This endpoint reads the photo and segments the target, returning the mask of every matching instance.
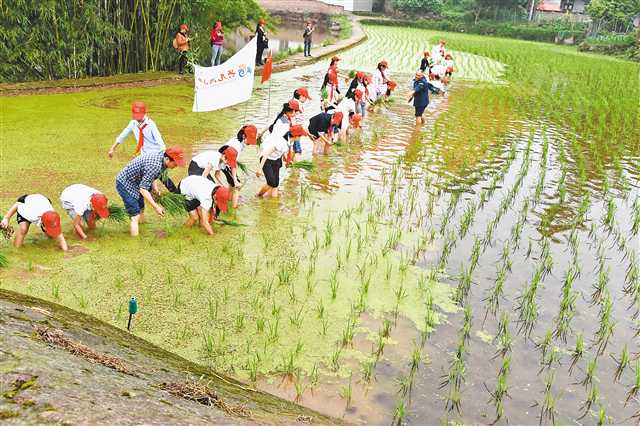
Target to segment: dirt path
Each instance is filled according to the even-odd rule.
[[[258,0],[259,5],[269,11],[283,11],[295,13],[324,14],[330,15],[345,12],[342,7],[330,5],[316,0]]]
[[[258,424],[272,425],[307,424],[337,424],[341,422],[265,393],[253,390],[247,385],[212,372],[154,346],[124,331],[63,307],[0,289],[0,390],[0,418],[3,424],[40,424],[45,423],[68,424],[199,424],[233,425]]]

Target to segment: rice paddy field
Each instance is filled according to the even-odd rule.
[[[129,239],[127,226],[106,222],[87,243],[73,239],[69,220],[62,219],[72,250],[64,255],[38,232],[31,232],[24,249],[16,251],[5,241],[0,247],[9,264],[0,271],[0,285],[85,312],[120,327],[126,327],[127,300],[134,294],[141,304],[132,332],[187,358],[245,380],[248,384],[356,424],[634,424],[640,422],[640,145],[638,64],[600,56],[580,54],[570,47],[373,25],[364,27],[370,39],[342,55],[341,70],[372,69],[384,57],[400,87],[392,102],[366,118],[364,127],[349,143],[314,161],[314,170],[288,169],[281,199],[253,199],[260,182],[248,173],[240,208],[224,217],[239,226],[217,226],[213,238],[181,226],[183,219],[150,217],[138,240]],[[128,121],[130,102],[142,98],[169,144],[181,144],[193,152],[221,144],[233,135],[245,120],[268,125],[296,87],[307,86],[317,95],[327,64],[321,63],[274,75],[271,86],[259,87],[250,103],[214,113],[191,114],[192,88],[183,84],[3,98],[0,206],[4,212],[23,192],[42,192],[56,202],[62,188],[77,181],[96,187],[119,202],[114,186],[115,175],[133,153],[133,142],[111,162],[105,157],[108,147]],[[404,101],[422,52],[444,36],[459,68],[447,96],[433,97],[422,129],[414,129],[413,109]],[[257,165],[257,153],[248,148],[240,159],[252,171]],[[308,114],[320,109],[315,96]],[[179,179],[185,170],[173,170],[172,176]]]

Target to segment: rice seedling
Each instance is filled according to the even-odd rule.
[[[51,286],[52,292],[51,292],[54,299],[59,300],[60,300],[60,287],[58,283],[54,282],[52,282]]]
[[[572,269],[565,273],[562,290],[562,298],[560,302],[560,310],[554,321],[556,325],[554,333],[554,337],[559,338],[566,343],[567,335],[570,330],[570,325],[576,309],[575,302],[577,297],[576,293],[572,290],[572,285],[576,276]]]
[[[338,345],[334,350],[332,354],[330,359],[330,363],[331,369],[335,372],[339,371],[340,365],[340,358],[342,354],[342,347]]]
[[[331,273],[329,281],[331,294],[331,299],[334,300],[336,299],[339,286],[339,282],[337,278],[337,270],[335,270]]]
[[[586,417],[589,413],[592,406],[597,403],[600,397],[599,388],[597,382],[593,382],[588,388],[587,395],[586,399],[581,406],[580,409],[584,413],[577,419],[580,420]]]
[[[579,360],[583,358],[585,351],[585,347],[584,338],[582,334],[578,334],[576,338],[576,343],[574,348],[570,352],[571,358],[571,362],[569,368],[569,375],[572,375],[572,371],[575,366]]]
[[[612,359],[616,362],[616,369],[614,375],[614,382],[618,382],[620,379],[624,371],[630,364],[630,356],[627,344],[625,344],[623,348],[619,359],[615,359],[611,354]]]
[[[634,382],[628,393],[627,393],[624,405],[626,407],[629,401],[633,398],[637,399],[640,392],[640,358],[637,358],[636,361],[634,370],[635,374],[634,378]]]
[[[301,169],[305,170],[309,172],[313,171],[315,169],[315,165],[311,161],[305,160],[300,160],[302,161],[297,161],[292,163],[292,167],[297,169]]]
[[[186,197],[182,194],[167,192],[160,196],[157,201],[164,208],[168,215],[173,216],[183,216],[187,213],[186,206]]]
[[[558,398],[552,393],[552,388],[555,381],[555,370],[551,370],[545,380],[545,388],[542,403],[537,403],[540,407],[540,411],[539,418],[540,424],[546,423],[556,424],[557,406]]]
[[[278,340],[279,336],[279,323],[280,319],[276,317],[276,319],[272,321],[268,321],[267,324],[268,327],[267,332],[268,340],[271,342],[275,342]]]
[[[352,399],[352,373],[351,373],[349,378],[349,382],[347,386],[342,387],[341,392],[341,397],[345,400],[346,404],[346,409],[349,409]]]
[[[245,319],[246,317],[244,312],[238,311],[234,319],[234,325],[236,332],[240,332],[244,329],[245,323]]]
[[[108,219],[114,222],[119,223],[124,223],[128,220],[128,215],[124,207],[118,205],[110,204],[108,207],[109,214]]]
[[[375,364],[372,360],[367,360],[362,362],[361,363],[361,371],[362,379],[365,383],[369,384],[371,381],[373,377],[374,370]]]
[[[392,421],[392,426],[401,426],[403,423],[404,419],[406,415],[406,404],[404,400],[405,399],[399,398],[396,404]]]

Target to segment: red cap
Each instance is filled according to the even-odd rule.
[[[332,63],[333,62],[341,60],[338,56],[334,55],[331,59]]]
[[[354,92],[355,99],[358,100],[362,99],[363,94],[362,90],[358,89],[355,89]]]
[[[431,55],[429,51],[424,51],[424,56],[429,57]]]
[[[245,136],[245,143],[248,145],[256,145],[257,141],[257,128],[254,124],[250,124],[245,126],[243,131]]]
[[[388,67],[388,62],[385,60],[381,60],[383,61],[380,61],[379,65],[384,65],[382,66]]]
[[[258,24],[263,25],[265,24],[265,20],[261,18],[261,19],[258,20]]]
[[[302,125],[294,125],[290,127],[291,136],[296,137],[304,136],[308,136],[309,134],[303,127]]]
[[[224,156],[228,165],[232,168],[236,168],[237,166],[237,159],[238,153],[236,149],[231,147],[227,147],[224,152]]]
[[[45,232],[49,237],[53,238],[57,238],[61,234],[61,230],[60,217],[58,213],[54,211],[48,211],[42,214],[41,219],[42,226]]]
[[[182,148],[178,146],[173,146],[166,149],[165,153],[171,160],[175,161],[178,166],[185,166],[186,162]]]
[[[292,99],[288,102],[288,106],[295,111],[300,111],[300,105],[298,101],[294,99]]]
[[[359,80],[363,80],[365,77],[365,73],[361,71],[358,71],[356,74],[356,78]]]
[[[222,28],[222,24],[221,21],[216,21],[214,28],[214,29],[218,30],[216,29],[220,29]]]
[[[352,127],[356,128],[360,128],[360,124],[362,119],[362,115],[358,113],[356,113],[350,117],[350,123]]]
[[[298,95],[303,96],[308,99],[311,100],[312,100],[311,96],[310,96],[307,88],[303,87],[296,90],[296,92]]]
[[[146,113],[146,107],[143,101],[135,101],[132,105],[132,116],[134,120],[142,120],[144,117]]]
[[[336,125],[340,124],[342,121],[344,117],[343,113],[340,111],[333,113],[331,120],[331,124]]]
[[[179,28],[179,29],[181,32],[184,31],[189,31],[189,29],[187,25],[185,24],[181,24]]]
[[[109,215],[108,204],[108,200],[105,195],[100,193],[96,193],[91,196],[90,200],[93,212],[94,210],[100,218],[107,218]]]
[[[445,59],[452,59],[452,55],[448,53],[445,55]]]
[[[228,201],[232,198],[230,189],[221,185],[216,191],[214,195],[214,200],[217,207],[223,212],[228,212]]]

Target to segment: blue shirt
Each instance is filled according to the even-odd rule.
[[[131,120],[129,123],[116,139],[116,143],[122,144],[129,134],[133,133],[137,143],[139,138],[140,128],[144,126],[143,131],[144,142],[141,150],[141,154],[146,154],[160,152],[166,149],[163,139],[154,121],[149,118],[146,115],[142,123],[140,123],[136,120]]]
[[[129,162],[121,171],[117,176],[116,181],[121,184],[132,198],[137,199],[141,196],[140,189],[150,190],[152,186],[153,181],[160,178],[163,172],[166,168],[164,162],[164,151],[150,154],[141,154]]]
[[[414,98],[413,103],[415,107],[424,107],[428,106],[429,102],[429,98],[428,93],[429,84],[424,75],[421,79],[414,81],[413,85],[414,93]]]

